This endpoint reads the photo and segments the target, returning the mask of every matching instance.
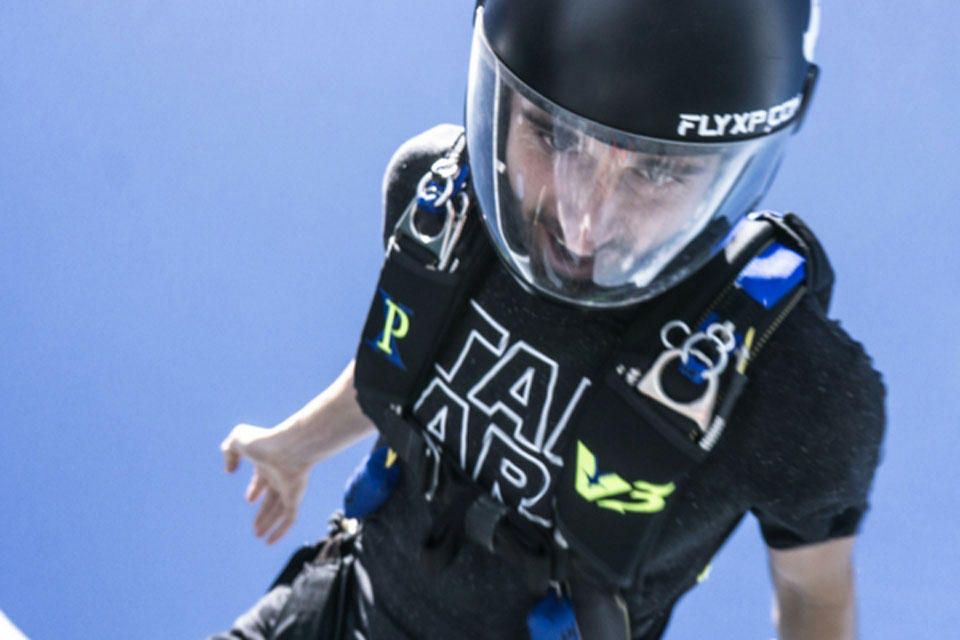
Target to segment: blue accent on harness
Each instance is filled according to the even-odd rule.
[[[576,622],[572,602],[566,594],[560,596],[550,591],[528,614],[527,621],[531,640],[580,640],[581,637]]]
[[[707,365],[703,363],[696,357],[691,356],[688,360],[686,364],[680,362],[679,369],[682,375],[699,386],[704,383],[703,374],[707,369]]]
[[[703,374],[707,369],[707,365],[701,361],[696,357],[691,356],[686,364],[680,363],[678,368],[681,374],[699,386],[704,383]],[[694,333],[705,332],[708,327],[719,320],[719,315],[715,312],[711,312],[695,330]],[[739,347],[743,340],[743,335],[739,333],[734,334],[735,342],[734,347],[727,354],[732,354]]]
[[[767,309],[771,308],[806,277],[806,259],[800,254],[775,241],[747,264],[738,276],[735,282],[738,287]]]
[[[368,454],[354,472],[348,481],[344,499],[344,515],[348,518],[362,518],[371,513],[381,505],[393,492],[398,482],[400,472],[399,465],[396,461],[388,468],[386,464],[389,447],[383,446]]]
[[[427,213],[435,215],[445,214],[446,208],[435,208],[434,203],[442,191],[442,187],[434,181],[431,181],[426,185],[433,188],[426,197],[418,197],[417,201],[419,209]],[[451,198],[462,191],[466,182],[469,172],[467,164],[463,164],[454,180]]]

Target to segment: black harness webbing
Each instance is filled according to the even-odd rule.
[[[492,251],[486,243],[477,241],[482,232],[477,221],[470,215],[463,231],[462,239],[454,253],[457,267],[454,271],[440,271],[424,266],[431,257],[414,240],[406,236],[396,237],[390,246],[374,300],[363,330],[363,340],[357,353],[356,366],[358,371],[376,371],[375,375],[360,375],[357,379],[357,390],[362,394],[372,394],[399,406],[407,405],[429,371],[451,323],[459,317],[455,310],[461,309],[487,264],[492,258]]]
[[[803,285],[793,286],[769,307],[755,301],[736,281],[757,256],[790,240],[768,217],[757,216],[741,223],[729,244],[704,267],[661,302],[645,305],[597,375],[570,422],[571,444],[566,447],[561,478],[555,490],[557,527],[565,540],[602,580],[625,588],[634,583],[668,515],[671,503],[686,477],[719,441],[736,401],[746,384],[745,368],[806,292]]]
[[[435,519],[421,551],[425,567],[436,570],[449,564],[465,538],[520,565],[532,589],[542,592],[549,584],[588,574],[597,585],[631,586],[640,578],[644,559],[652,548],[681,482],[718,442],[746,381],[745,370],[809,288],[825,308],[829,301],[833,275],[816,239],[795,215],[752,214],[731,232],[725,245],[704,267],[671,291],[637,307],[636,314],[571,417],[562,473],[556,488],[556,530],[551,532],[535,525],[488,494],[449,458],[409,414],[452,324],[457,321],[493,253],[476,216],[468,215],[448,269],[438,269],[436,252],[427,250],[414,234],[396,232],[391,242],[357,355],[356,378],[359,401],[434,505]],[[753,291],[748,276],[752,266],[769,255],[800,264],[771,296]],[[416,199],[406,213],[412,216],[419,205]]]

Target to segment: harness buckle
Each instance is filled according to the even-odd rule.
[[[398,221],[390,241],[388,251],[399,250],[396,235],[407,235],[434,257],[434,262],[426,267],[439,271],[454,271],[459,264],[451,258],[467,221],[467,212],[471,203],[466,188],[469,171],[467,165],[459,160],[465,144],[462,135],[447,155],[437,160],[419,181],[415,196]]]
[[[486,493],[481,493],[472,503],[466,512],[464,519],[464,529],[468,537],[491,553],[494,552],[495,533],[498,525],[503,517],[508,511],[508,507],[497,499]]]
[[[441,454],[439,448],[428,438],[424,438],[425,446],[423,452],[423,494],[428,503],[434,500],[440,483],[441,461]]]

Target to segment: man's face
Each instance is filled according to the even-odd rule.
[[[591,282],[606,286],[620,285],[639,258],[669,240],[692,221],[718,171],[720,155],[656,155],[623,149],[565,127],[525,98],[513,95],[506,145],[506,165],[512,190],[521,203],[531,267],[552,280],[570,287]]]

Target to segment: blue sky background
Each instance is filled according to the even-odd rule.
[[[388,2],[104,0],[86,2],[3,0],[0,7],[0,607],[30,638],[197,638],[225,627],[261,594],[297,543],[319,537],[364,444],[315,469],[298,524],[278,545],[267,548],[251,534],[254,510],[241,499],[250,468],[225,476],[217,446],[234,423],[275,424],[322,389],[351,357],[380,263],[380,179],[388,156],[402,140],[438,122],[461,121],[472,2],[443,0]],[[795,142],[766,206],[799,211],[820,235],[839,274],[832,314],[868,346],[888,385],[889,430],[871,512],[857,552],[863,638],[953,637],[960,626],[957,548],[960,363],[958,119],[960,4],[946,0],[878,4],[826,1],[818,56],[823,79],[803,134]],[[765,558],[754,521],[747,521],[716,561],[711,578],[682,601],[667,638],[771,638]]]

